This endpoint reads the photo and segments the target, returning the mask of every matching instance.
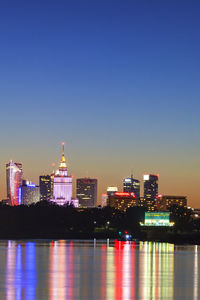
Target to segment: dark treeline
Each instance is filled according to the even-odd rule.
[[[187,242],[189,239],[193,242],[198,243],[200,234],[200,220],[191,218],[191,211],[181,207],[171,206],[171,221],[175,222],[174,228],[163,228],[162,230],[158,228],[150,228],[146,230],[139,223],[144,221],[145,208],[139,207],[132,207],[123,212],[116,210],[110,207],[85,209],[76,209],[71,206],[59,206],[51,202],[42,201],[35,204],[28,206],[21,205],[12,207],[7,205],[0,204],[0,238],[12,239],[21,238],[48,238],[52,239],[61,238],[65,239],[72,238],[119,238],[119,232],[127,231],[134,237],[140,239],[144,239],[173,241],[174,239]]]
[[[105,237],[117,237],[119,231],[129,230],[137,232],[139,228],[139,222],[144,220],[144,210],[140,208],[136,208],[132,211],[131,209],[124,213],[110,207],[85,209],[82,210],[76,209],[72,206],[59,206],[52,202],[42,201],[28,206],[22,205],[13,207],[5,205],[0,205],[0,238],[12,237],[17,238],[17,237],[22,238],[62,238],[77,238],[84,237],[82,238]]]

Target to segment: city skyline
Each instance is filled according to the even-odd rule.
[[[44,173],[50,174],[52,162],[57,164],[60,152],[58,146],[63,139],[67,142],[66,149],[70,172],[75,178],[89,176],[99,180],[98,197],[110,185],[117,185],[121,191],[123,178],[131,176],[132,170],[134,177],[141,180],[144,173],[160,174],[159,192],[163,194],[186,195],[190,206],[200,207],[198,188],[200,161],[199,157],[200,149],[199,131],[200,127],[199,113],[200,107],[199,75],[200,66],[199,55],[200,51],[199,20],[200,3],[185,1],[125,1],[60,1],[43,2],[36,0],[16,2],[12,1],[1,3],[0,18],[0,27],[2,47],[0,61],[1,66],[0,81],[1,116],[0,121],[1,130],[0,167],[0,197],[4,198],[6,194],[5,164],[10,160],[23,163],[24,176],[38,183],[38,177]]]
[[[48,1],[34,0],[0,1],[0,30],[1,44],[0,67],[0,225],[0,262],[1,268],[0,299],[99,300],[157,300],[200,299],[200,198],[199,194],[200,170],[200,34],[200,0],[177,0],[125,0],[52,0]]]
[[[58,174],[58,173],[60,169],[61,165],[67,167],[69,176],[72,176],[73,182],[73,198],[77,197],[76,190],[76,179],[78,179],[79,178],[71,174],[68,168],[68,157],[66,160],[65,155],[66,157],[68,156],[64,154],[64,142],[61,143],[62,147],[62,157],[61,161],[58,161],[57,164],[53,164],[51,171],[49,173],[37,174],[37,178],[33,181],[38,184],[42,175],[47,175],[52,176],[52,173]],[[158,181],[158,190],[155,194],[161,194],[170,195],[169,190],[164,193],[161,192],[159,188],[160,184],[160,174],[152,175],[146,175],[143,173],[142,177],[142,181],[139,177],[140,180],[140,184],[141,196],[144,196],[144,183],[149,177],[156,177]],[[97,202],[98,205],[102,204],[101,203],[101,197],[106,191],[108,186],[114,186],[114,184],[111,184],[107,183],[106,189],[102,191],[101,189],[98,193]],[[115,185],[117,186],[119,191],[123,191],[124,185],[124,181],[126,178],[124,177],[121,181],[119,185]],[[23,179],[28,180],[32,179],[31,177],[27,177],[24,173],[24,167],[22,163],[16,162],[13,163],[16,164],[20,164],[22,169],[23,169]],[[82,178],[88,178],[92,179],[94,177],[90,176],[89,176],[88,172],[86,172],[87,174]],[[188,199],[188,195],[186,194],[184,195],[180,193],[179,194],[175,193],[172,195],[182,196],[186,196]],[[98,180],[98,184],[102,189],[102,185],[98,178],[96,178]],[[190,198],[188,206],[192,206],[190,202]],[[6,198],[6,195],[5,197],[1,197],[2,199]],[[131,179],[133,175],[134,174],[131,174]],[[6,169],[6,175],[7,173],[7,167]],[[153,174],[150,171],[149,174]],[[6,166],[8,165],[7,163]]]

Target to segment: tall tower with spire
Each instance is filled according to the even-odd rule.
[[[58,205],[71,204],[75,206],[75,207],[79,205],[78,204],[77,200],[73,199],[72,198],[72,176],[68,176],[67,165],[65,157],[64,148],[64,143],[62,143],[62,156],[60,162],[59,168],[56,172],[53,179],[53,197],[52,201],[56,202]]]
[[[67,165],[64,152],[64,143],[62,143],[62,156],[59,167],[59,172],[60,176],[68,177],[67,176]]]

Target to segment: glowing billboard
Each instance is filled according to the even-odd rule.
[[[170,213],[168,212],[145,212],[145,223],[140,225],[147,226],[173,226],[173,223],[170,223]]]
[[[134,193],[124,192],[115,192],[114,195],[118,197],[130,197],[128,198],[132,197],[135,198],[136,197]]]

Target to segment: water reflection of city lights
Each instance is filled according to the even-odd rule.
[[[180,295],[182,291],[176,289],[177,274],[182,264],[182,259],[179,254],[188,255],[188,264],[192,268],[183,275],[190,279],[190,291],[191,299],[198,300],[199,296],[198,286],[199,280],[199,257],[198,246],[190,246],[189,251],[187,246],[181,247],[174,249],[174,245],[166,243],[148,242],[142,242],[138,243],[126,241],[118,241],[116,240],[107,246],[107,241],[96,243],[95,249],[92,243],[85,241],[78,242],[62,241],[57,241],[49,242],[44,245],[37,248],[37,242],[9,242],[6,248],[6,258],[5,263],[6,267],[5,280],[6,287],[5,294],[7,300],[34,300],[42,298],[45,294],[45,299],[54,300],[65,300],[84,299],[91,300],[95,299],[108,300],[134,300],[138,299],[145,300],[175,299]],[[40,247],[46,247],[44,253],[46,259],[40,257]],[[40,274],[46,268],[45,278],[49,278],[44,280]],[[39,288],[44,293],[40,296]],[[41,278],[45,286],[41,286]]]
[[[193,294],[193,298],[194,300],[198,300],[198,286],[199,282],[198,277],[198,247],[196,244],[194,247],[194,281]]]
[[[174,246],[169,244],[165,243],[143,242],[139,247],[140,251],[139,257],[140,273],[140,279],[141,283],[139,289],[140,299],[153,299],[151,300],[162,299],[164,296],[167,299],[173,299],[173,292],[174,254],[173,255],[174,250]]]

